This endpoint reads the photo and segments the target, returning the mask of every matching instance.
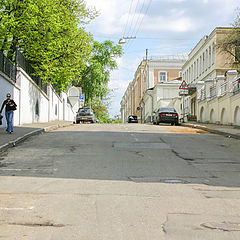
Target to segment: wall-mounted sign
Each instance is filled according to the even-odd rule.
[[[182,89],[181,91],[180,89],[179,95],[182,96],[188,95],[189,91],[188,89]]]
[[[80,100],[84,100],[84,95],[82,93],[79,97]]]
[[[188,90],[189,88],[189,87],[185,81],[186,80],[183,80],[179,88],[180,89],[184,90]]]

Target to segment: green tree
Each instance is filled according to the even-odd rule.
[[[101,123],[110,123],[110,119],[108,110],[108,106],[109,104],[106,98],[102,100],[101,100],[98,98],[94,98],[91,102],[91,107],[94,112],[95,116],[100,122]]]
[[[0,4],[0,32],[1,36],[0,43],[0,49],[6,53],[10,59],[14,60],[14,53],[16,48],[20,49],[41,77],[55,86],[61,91],[80,75],[83,70],[92,50],[91,37],[84,29],[85,24],[94,17],[94,12],[91,12],[87,9],[83,0],[3,0]]]
[[[81,78],[75,82],[76,85],[82,87],[82,89],[85,94],[85,101],[90,104],[93,100],[98,99],[101,101],[107,94],[108,90],[107,86],[110,79],[110,73],[113,69],[117,68],[116,58],[122,56],[122,47],[119,45],[114,45],[112,41],[106,41],[102,43],[96,42],[98,41],[93,41],[92,51],[90,58],[81,74]]]
[[[217,45],[217,47],[221,52],[226,53],[234,59],[233,62],[233,67],[238,69],[239,72],[240,70],[240,10],[239,8],[235,11],[237,12],[236,17],[233,24],[232,23],[233,28],[228,32],[222,40],[221,39]]]

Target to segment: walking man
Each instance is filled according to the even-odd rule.
[[[11,94],[9,92],[7,95],[7,99],[3,102],[0,112],[1,115],[2,113],[2,111],[5,106],[5,114],[7,123],[7,127],[6,131],[10,134],[13,133],[13,111],[16,110],[17,105],[16,104],[11,98]]]

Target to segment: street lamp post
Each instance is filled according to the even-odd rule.
[[[136,39],[136,35],[135,37],[123,37],[119,40],[119,44],[125,44],[127,39],[128,40]]]

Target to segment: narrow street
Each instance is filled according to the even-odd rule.
[[[199,130],[179,126],[128,124],[123,125],[85,124],[68,127],[33,137],[7,152],[0,155],[0,239],[13,240],[52,239],[56,240],[67,239],[100,239],[157,240],[162,239],[177,240],[240,239],[240,158],[239,140],[212,134]]]

